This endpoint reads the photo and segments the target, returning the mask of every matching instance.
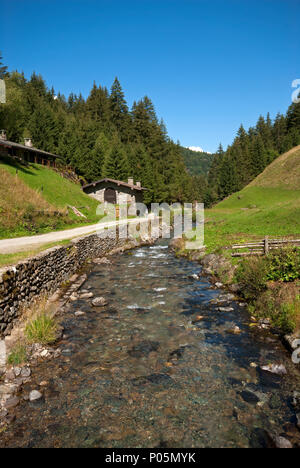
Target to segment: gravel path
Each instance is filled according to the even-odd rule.
[[[0,254],[7,254],[30,250],[30,249],[38,247],[44,244],[53,243],[78,237],[89,234],[108,227],[112,227],[120,223],[120,225],[136,223],[138,219],[125,220],[99,223],[91,225],[60,231],[39,235],[0,240]],[[140,218],[137,222],[146,222],[150,218]]]

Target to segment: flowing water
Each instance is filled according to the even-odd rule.
[[[77,300],[62,317],[66,335],[58,345],[64,351],[61,358],[38,364],[33,370],[33,379],[25,390],[36,389],[41,381],[47,381],[43,399],[34,403],[24,401],[16,410],[16,420],[0,438],[0,446],[19,447],[252,447],[265,446],[264,430],[296,437],[295,415],[290,404],[293,391],[300,388],[299,374],[281,343],[268,332],[255,330],[250,327],[247,311],[232,302],[233,311],[220,312],[214,300],[225,291],[213,289],[206,277],[196,280],[191,276],[200,271],[200,266],[185,259],[177,259],[170,253],[166,242],[162,241],[154,246],[141,248],[112,258],[112,265],[96,265],[88,274],[88,279],[81,289],[89,289],[97,296],[105,296],[110,304],[104,309],[91,307],[89,300]],[[270,363],[284,363],[289,375],[281,377],[265,373],[249,364],[264,365]],[[242,331],[238,336],[228,332],[238,325]],[[85,315],[74,317],[77,310],[86,311]]]

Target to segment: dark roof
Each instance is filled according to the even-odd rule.
[[[36,148],[27,146],[13,142],[6,140],[4,140],[0,139],[0,145],[10,148],[14,148],[23,149],[27,151],[29,151],[41,154],[46,156],[50,156],[54,158],[60,158],[60,156],[41,150]]]
[[[132,185],[121,181],[108,178],[105,178],[100,180],[92,182],[92,183],[84,185],[82,188],[83,190],[89,187],[92,187],[104,182],[108,182],[113,183],[119,186],[124,186],[132,189],[133,190],[139,190],[137,191],[147,190],[146,188],[140,187],[136,185]]]

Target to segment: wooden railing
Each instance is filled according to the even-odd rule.
[[[267,235],[263,240],[241,244],[232,245],[231,249],[234,250],[249,249],[245,252],[240,252],[232,253],[232,257],[240,257],[252,255],[268,255],[269,251],[282,248],[289,245],[296,246],[300,247],[300,239],[270,239]]]

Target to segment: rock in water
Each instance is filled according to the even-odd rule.
[[[234,308],[232,307],[220,307],[217,309],[221,312],[229,312],[234,311]]]
[[[107,305],[108,303],[108,301],[103,297],[96,297],[96,298],[92,300],[92,303],[91,301],[92,306],[97,307],[102,307]]]
[[[284,365],[280,364],[268,364],[270,365],[263,366],[260,368],[264,371],[272,373],[278,375],[286,375],[287,373],[287,371]]]
[[[91,298],[93,297],[93,293],[91,292],[84,292],[86,293],[81,293],[80,295],[80,299],[86,299]]]
[[[19,398],[15,397],[16,396],[11,396],[5,401],[4,405],[5,409],[10,409],[16,407],[19,403]]]
[[[42,398],[42,394],[37,390],[34,390],[32,391],[31,391],[29,395],[29,399],[31,402],[33,401],[40,400],[38,399]]]
[[[146,356],[151,352],[156,351],[159,347],[159,343],[155,341],[146,340],[142,342],[141,342],[128,351],[129,356],[140,358],[138,357]]]
[[[272,441],[274,445],[274,448],[283,449],[292,449],[293,447],[290,441],[285,438],[281,436],[271,436]]]
[[[292,405],[295,409],[300,411],[300,393],[296,391],[293,392],[292,401]]]

